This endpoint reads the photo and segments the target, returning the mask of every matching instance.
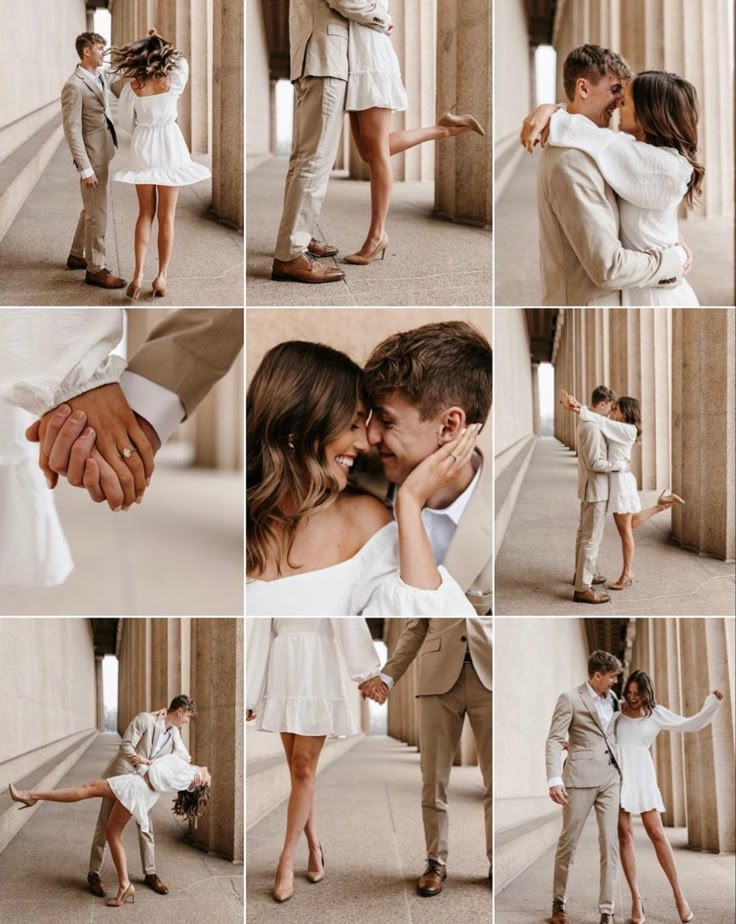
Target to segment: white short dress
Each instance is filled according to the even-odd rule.
[[[347,695],[348,688],[380,674],[381,666],[365,620],[360,618],[317,618],[255,619],[248,617],[246,621],[246,709],[254,711],[256,728],[270,732],[287,732],[309,736],[350,736],[359,732]]]
[[[178,101],[188,81],[188,63],[182,57],[170,74],[170,88],[167,92],[139,98],[127,82],[120,95],[117,123],[131,135],[129,148],[121,143],[121,151],[115,161],[117,167],[112,177],[115,181],[132,184],[151,184],[176,187],[191,185],[211,176],[209,168],[192,160],[185,140],[176,120]]]
[[[442,581],[436,590],[419,589],[405,583],[400,577],[397,524],[392,522],[379,529],[352,558],[329,567],[301,574],[291,575],[271,581],[248,580],[246,584],[246,616],[329,616],[364,615],[385,616],[448,616],[475,615],[474,609],[457,583],[442,565],[438,568]]]
[[[712,722],[721,702],[711,693],[700,712],[689,718],[678,715],[657,704],[652,714],[642,718],[630,718],[621,712],[616,727],[617,750],[622,774],[621,807],[628,812],[638,814],[655,809],[660,812],[666,811],[657,783],[655,769],[649,749],[656,736],[663,730],[678,732],[692,732],[700,730]]]
[[[554,146],[569,147],[583,151],[594,160],[602,176],[616,194],[618,200],[621,244],[627,249],[644,252],[661,251],[679,242],[678,210],[686,193],[693,168],[686,158],[673,149],[639,142],[630,134],[596,126],[588,117],[557,110],[550,121],[549,143]],[[682,278],[678,285],[668,288],[658,286],[622,290],[622,306],[699,306],[699,300],[686,279]]]
[[[147,774],[129,773],[110,777],[107,781],[119,802],[130,812],[145,834],[150,830],[149,813],[162,793],[176,793],[189,789],[193,782],[196,770],[176,754],[170,754],[153,761],[147,768]],[[145,774],[151,783],[153,790],[146,784]]]
[[[636,426],[612,420],[594,412],[583,406],[580,413],[580,419],[593,422],[599,427],[607,443],[609,462],[630,461],[632,448],[637,438]],[[607,509],[609,513],[636,513],[642,510],[635,476],[630,472],[610,472],[609,477],[609,496]]]
[[[390,35],[350,19],[348,52],[349,60],[349,72],[345,107],[346,111],[358,111],[375,107],[401,111],[406,110],[409,101],[402,81],[399,63]],[[388,0],[380,0],[376,5],[380,12],[389,13]]]

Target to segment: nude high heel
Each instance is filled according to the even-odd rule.
[[[273,897],[276,902],[282,903],[290,899],[294,895],[293,876],[292,879],[292,883],[290,887],[283,888],[281,889],[274,887],[273,893]]]
[[[380,254],[382,261],[385,257],[385,253],[389,244],[388,238],[385,234],[380,243],[370,255],[364,256],[358,253],[351,254],[344,256],[344,262],[357,265],[366,265],[372,263]]]
[[[111,899],[106,902],[106,905],[110,907],[119,907],[126,902],[134,903],[135,897],[135,889],[133,884],[131,883],[119,898]]]
[[[441,115],[438,120],[437,125],[443,127],[466,127],[482,136],[485,136],[485,131],[475,117],[469,114],[455,114],[451,111],[454,107],[454,104],[452,108]]]
[[[152,285],[153,292],[155,297],[165,297],[167,293],[167,287],[165,279],[163,281],[161,275],[159,275],[153,280]]]
[[[657,505],[666,505],[671,506],[677,503],[684,505],[685,501],[678,495],[673,493],[669,493],[665,489],[660,495],[657,500]]]
[[[313,872],[309,870],[307,872],[307,879],[312,883],[317,883],[323,880],[325,874],[324,865],[324,855],[323,850],[320,843],[319,846],[321,857],[322,868],[321,872]]]
[[[132,300],[138,300],[140,296],[142,291],[141,287],[136,285],[132,281],[128,286],[126,290],[126,296]]]
[[[644,906],[643,899],[638,895],[638,899],[641,909],[641,917],[637,918],[632,917],[632,924],[645,924],[646,918],[644,911]]]
[[[633,581],[633,574],[620,581],[611,584],[607,584],[607,588],[613,590],[620,591],[632,585]]]
[[[39,801],[31,798],[28,791],[20,791],[15,788],[13,784],[9,784],[9,792],[13,801],[25,803],[20,810],[32,807]]]

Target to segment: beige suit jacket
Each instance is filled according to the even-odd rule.
[[[290,0],[289,11],[289,27],[292,81],[308,76],[348,79],[348,19],[385,33],[391,25],[390,16],[382,11],[374,0]]]
[[[136,755],[149,759],[155,754],[159,738],[165,731],[164,719],[158,719],[154,713],[139,713],[127,728],[120,744],[118,751],[103,772],[102,778],[106,779],[112,776],[133,772],[136,770],[128,759]],[[171,737],[157,757],[176,752],[184,761],[190,762],[191,758],[183,744],[178,728],[172,727]]]
[[[580,788],[603,787],[615,782],[620,775],[615,737],[615,726],[621,712],[616,712],[609,728],[605,730],[601,727],[596,708],[586,683],[582,683],[579,687],[560,696],[555,707],[546,744],[546,764],[547,780],[559,776],[562,762],[562,743],[568,739],[568,755],[562,773],[562,779],[566,788]]]
[[[609,496],[609,474],[616,464],[608,461],[607,454],[607,445],[601,432],[594,422],[579,420],[577,427],[578,480],[578,497],[581,501],[592,502],[607,501]]]
[[[76,168],[80,172],[89,168],[98,169],[106,164],[113,158],[115,151],[112,135],[108,127],[106,115],[109,111],[106,97],[107,89],[99,86],[96,80],[79,65],[62,88],[61,99],[64,133]]]
[[[180,309],[164,318],[154,329],[146,341],[129,361],[128,369],[176,393],[182,401],[187,417],[191,414],[215,383],[227,373],[243,346],[243,309]]]
[[[558,306],[621,305],[621,289],[661,286],[671,288],[682,274],[682,259],[673,246],[661,252],[646,253],[624,249],[620,242],[618,208],[614,192],[604,180],[592,158],[576,149],[547,146],[540,157],[537,192],[540,239],[540,260],[543,292],[541,304]]]
[[[417,696],[445,694],[454,686],[462,670],[466,647],[469,647],[475,669],[481,682],[488,690],[492,690],[492,618],[420,618],[409,620],[400,637],[393,653],[381,671],[397,682],[418,654],[420,658],[417,691]]]

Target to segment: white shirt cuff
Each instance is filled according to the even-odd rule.
[[[95,172],[93,168],[89,167],[80,171],[80,175],[81,179],[85,179],[94,176]]]
[[[380,673],[379,678],[388,686],[389,690],[393,688],[394,684],[394,680],[388,675],[384,673]]]
[[[556,786],[565,786],[561,777],[553,777],[548,780],[548,789]]]
[[[185,409],[180,399],[176,393],[140,375],[126,370],[122,375],[120,383],[125,396],[132,410],[150,423],[163,445],[185,417]]]

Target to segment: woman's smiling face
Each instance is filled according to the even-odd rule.
[[[623,94],[623,99],[620,109],[620,129],[625,132],[634,136],[640,138],[642,134],[641,128],[637,120],[633,97],[633,80],[626,84]]]
[[[626,695],[626,699],[628,706],[634,710],[640,709],[642,705],[642,701],[639,690],[638,684],[634,681],[629,683]]]
[[[363,401],[359,399],[351,423],[335,437],[325,444],[325,456],[330,470],[337,480],[341,491],[348,485],[348,475],[357,456],[367,451],[369,447],[366,428],[367,420],[367,408]]]

